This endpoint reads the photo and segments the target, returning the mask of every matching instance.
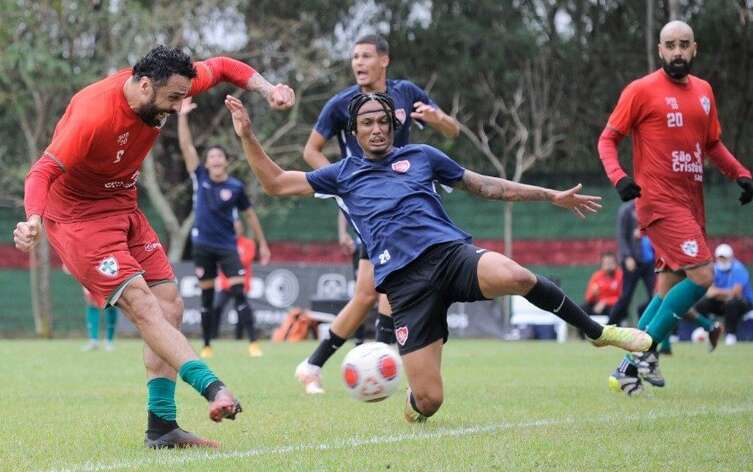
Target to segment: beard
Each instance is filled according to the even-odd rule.
[[[157,107],[154,100],[135,110],[135,112],[147,125],[161,128],[164,124],[169,114],[174,114],[174,110],[164,110]]]
[[[685,61],[684,59],[678,59],[668,62],[663,58],[661,58],[662,66],[664,70],[672,79],[677,80],[681,80],[685,78],[689,73],[692,67],[693,58],[689,61]]]

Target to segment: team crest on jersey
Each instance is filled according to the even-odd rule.
[[[229,201],[232,197],[232,191],[228,189],[221,189],[219,193],[220,198],[224,201]]]
[[[409,170],[410,166],[410,161],[406,160],[402,160],[396,162],[391,165],[393,171],[400,173],[405,173]]]
[[[408,327],[407,326],[403,326],[396,329],[395,330],[395,334],[397,342],[402,346],[404,346],[407,340],[409,333]]]
[[[667,105],[668,106],[673,110],[678,110],[679,108],[678,103],[676,97],[665,97],[665,101]]]
[[[697,257],[699,248],[696,240],[687,240],[682,243],[681,248],[684,254],[691,257]]]
[[[203,267],[196,267],[195,270],[195,274],[197,277],[197,278],[201,279],[205,273],[205,271]]]
[[[117,144],[120,146],[122,146],[126,144],[128,140],[129,134],[129,132],[126,132],[118,136],[117,140]]]
[[[405,109],[402,108],[395,110],[395,116],[401,124],[404,124],[406,120],[406,114]]]
[[[108,277],[113,277],[117,276],[118,272],[118,263],[114,256],[109,256],[102,260],[97,268],[99,272]]]
[[[703,96],[700,98],[700,102],[707,116],[710,112],[711,105],[710,100],[707,96]]]

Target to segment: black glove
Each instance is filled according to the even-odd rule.
[[[736,180],[737,183],[743,190],[739,198],[741,205],[749,204],[753,199],[753,180],[747,177],[743,177]]]
[[[622,201],[626,202],[641,196],[641,187],[636,184],[634,180],[631,177],[627,176],[621,179],[617,182],[616,187]]]

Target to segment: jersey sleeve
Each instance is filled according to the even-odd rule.
[[[228,82],[240,88],[245,89],[249,80],[256,72],[254,68],[240,61],[227,57],[219,56],[202,61],[198,61],[194,63],[198,75],[192,81],[189,96],[195,96],[211,88],[221,82]]]
[[[327,165],[305,174],[308,182],[316,193],[330,195],[338,195],[338,185],[337,178],[342,167],[343,163],[347,162],[350,157],[333,164]]]
[[[413,95],[413,103],[419,101],[437,108],[438,106],[431,98],[425,90],[412,82],[408,82],[411,91]]]
[[[336,111],[337,111],[337,107],[338,97],[333,97],[325,104],[320,113],[314,128],[315,131],[328,140],[346,127],[346,123],[342,123],[342,119],[338,119]]]
[[[640,120],[642,111],[640,96],[640,89],[635,81],[626,87],[621,94],[617,104],[611,114],[606,126],[625,136],[629,134],[634,125]]]
[[[71,103],[56,126],[51,142],[43,153],[56,161],[66,170],[81,162],[88,154],[93,144],[97,127],[97,118],[104,118],[79,104]],[[110,121],[105,118],[100,123],[106,127]]]
[[[460,165],[441,151],[430,146],[422,146],[431,164],[434,178],[444,185],[451,185],[459,181],[463,178],[466,169]]]
[[[717,105],[713,91],[709,85],[710,103],[711,101],[709,115],[710,119],[706,145],[707,148],[721,140],[721,127],[718,115]]]
[[[241,211],[245,211],[253,206],[245,190],[241,184],[239,195],[236,204],[237,209]]]

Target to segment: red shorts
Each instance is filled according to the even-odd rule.
[[[62,223],[46,220],[45,227],[50,243],[57,252],[65,265],[80,284],[90,291],[95,300],[100,297],[113,306],[127,285],[138,276],[142,275],[147,283],[151,285],[176,279],[166,254],[156,234],[141,211],[137,210],[133,212],[86,221],[67,223]]]
[[[98,308],[100,309],[104,308],[106,303],[104,298],[100,296],[94,296],[89,290],[82,286],[85,301],[87,304]]]
[[[677,271],[696,267],[712,261],[712,256],[708,246],[705,230],[698,222],[689,215],[680,214],[675,216],[662,218],[653,222],[643,229],[649,238],[656,252],[656,267],[658,271],[668,270]]]

